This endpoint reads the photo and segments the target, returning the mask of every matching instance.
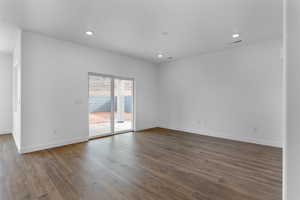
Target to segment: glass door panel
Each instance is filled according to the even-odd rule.
[[[97,75],[89,75],[89,131],[90,137],[102,136],[114,133],[113,132],[112,127],[112,121],[113,117],[111,112],[113,103],[112,100],[112,91],[113,79],[109,77]]]
[[[131,80],[115,78],[114,81],[114,132],[120,132],[129,131],[133,130],[133,80]]]

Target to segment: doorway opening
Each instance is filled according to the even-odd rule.
[[[104,75],[95,73],[89,73],[89,134],[90,138],[112,135],[117,133],[128,132],[133,131],[134,127],[134,79],[129,78],[125,78],[108,75]]]

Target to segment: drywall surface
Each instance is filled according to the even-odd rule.
[[[6,54],[0,53],[0,134],[3,134],[12,133],[12,56],[8,54]]]
[[[300,54],[299,56],[300,48],[300,37],[299,39],[300,31],[300,0],[286,0],[286,30],[285,34],[286,42],[286,75],[287,84],[286,88],[287,96],[287,115],[286,124],[287,128],[286,137],[286,170],[287,183],[286,188],[287,200],[299,200],[300,171],[299,173],[300,165],[300,97]]]
[[[281,55],[282,42],[278,41],[267,41],[257,44],[234,48],[228,50],[200,56],[185,59],[161,65],[159,69],[159,94],[160,126],[167,128],[181,130],[190,132],[243,141],[276,146],[282,146],[283,136],[283,111],[282,106],[283,100],[283,71]]]
[[[13,118],[13,136],[17,147],[20,152],[21,142],[21,85],[22,87],[21,80],[21,39],[22,35],[21,34],[21,30],[19,30],[17,35],[15,47],[13,52],[13,56],[12,77],[13,78],[12,83],[12,98]]]
[[[135,82],[136,106],[135,105],[136,123],[136,130],[157,127],[157,66],[143,61],[123,56],[100,50],[93,49],[72,43],[58,40],[45,36],[29,32],[23,32],[22,37],[22,148],[21,152],[24,152],[62,144],[85,140],[88,138],[88,72],[92,72],[134,78]]]

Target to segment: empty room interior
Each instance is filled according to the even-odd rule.
[[[299,145],[300,108],[299,81],[300,45],[299,30],[300,3],[294,0],[132,0],[92,0],[88,1],[80,0],[0,0],[0,200],[79,200],[133,200],[137,199],[150,200],[297,200],[300,175]]]

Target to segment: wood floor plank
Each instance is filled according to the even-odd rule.
[[[194,199],[207,200],[281,200],[282,190],[282,149],[271,147],[216,138],[158,128],[140,132],[123,134],[94,140],[84,143],[77,144],[21,155],[17,151],[11,135],[0,135],[0,199],[9,200],[29,199],[38,200],[74,200],[78,199],[89,200],[97,199],[112,200],[156,200],[160,199],[171,200],[190,200]]]

